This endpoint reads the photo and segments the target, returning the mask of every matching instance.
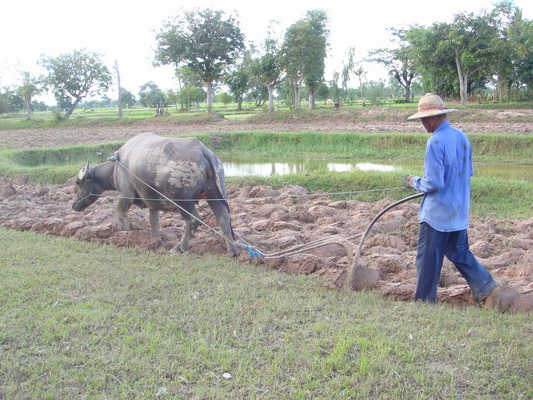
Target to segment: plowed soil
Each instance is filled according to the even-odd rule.
[[[325,196],[309,196],[305,188],[286,187],[278,191],[268,187],[230,187],[228,189],[234,231],[267,255],[325,237],[340,242],[290,256],[260,260],[243,251],[238,258],[245,263],[265,262],[274,268],[290,273],[322,275],[329,286],[335,286],[336,277],[352,262],[347,252],[355,252],[360,240],[353,235],[361,234],[375,215],[394,201],[385,196],[380,202],[334,201]],[[92,206],[79,214],[70,208],[76,191],[72,180],[61,185],[43,187],[29,184],[25,175],[12,179],[0,178],[0,224],[5,227],[116,245],[166,251],[176,245],[184,231],[184,224],[178,214],[166,213],[161,216],[162,239],[157,241],[151,238],[147,210],[132,208],[129,215],[137,229],[132,231],[121,231],[114,210],[118,193],[109,192]],[[418,205],[417,201],[403,204],[384,215],[374,227],[364,245],[357,271],[356,288],[372,288],[384,295],[407,301],[412,300],[416,283],[415,259],[418,230]],[[516,311],[533,311],[533,218],[525,220],[506,220],[482,219],[472,216],[469,234],[471,249],[479,260],[505,288],[504,309]],[[422,132],[419,123],[391,123],[389,128],[378,122],[337,124],[325,123],[319,125],[289,124],[247,125],[222,121],[206,125],[175,126],[156,123],[132,127],[94,127],[13,131],[0,131],[0,146],[20,148],[47,147],[126,140],[141,132],[150,131],[165,135],[203,131],[217,133],[235,130],[261,130],[284,131],[294,130],[380,132]],[[464,280],[449,262],[445,261],[438,293],[439,301],[462,305],[475,303]],[[531,124],[503,120],[483,124],[455,123],[467,132],[533,133]],[[199,254],[206,253],[225,254],[225,241],[205,226],[201,226],[191,241],[191,251]],[[199,211],[205,224],[217,229],[213,214],[204,201],[199,203]],[[343,238],[350,238],[348,246]]]

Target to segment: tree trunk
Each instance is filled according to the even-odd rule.
[[[27,120],[31,120],[32,116],[31,101],[31,96],[26,96],[25,100],[27,113]]]
[[[207,112],[211,112],[212,110],[212,91],[213,87],[212,85],[212,81],[208,82],[206,82],[207,90]]]
[[[406,85],[405,88],[405,99],[406,103],[410,103],[411,99],[411,90],[410,85]]]
[[[362,107],[365,107],[364,90],[361,77],[359,74],[360,91],[360,96],[362,104]]]
[[[315,109],[315,94],[314,92],[310,92],[309,95],[309,109],[311,110]]]
[[[115,68],[117,75],[118,95],[118,105],[117,103],[118,109],[118,118],[122,120],[122,93],[120,76],[117,59],[116,61],[115,59]]]
[[[466,108],[467,102],[467,90],[468,74],[467,74],[463,72],[461,63],[458,55],[457,53],[455,58],[457,70],[459,80],[460,88],[460,103],[462,107]]]
[[[293,88],[294,88],[294,106],[296,110],[300,110],[301,108],[300,89],[299,85],[297,84],[295,84]]]
[[[74,102],[69,110],[68,109],[64,116],[65,119],[69,119],[73,112],[77,107],[79,103],[80,103],[82,99],[80,98],[76,98],[75,102]]]
[[[267,85],[269,100],[269,111],[273,112],[275,108],[274,105],[274,83],[273,85],[272,83]]]

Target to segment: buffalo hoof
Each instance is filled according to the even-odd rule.
[[[152,232],[152,238],[153,240],[161,242],[163,240],[163,236],[161,232],[159,231],[155,232]]]
[[[189,246],[184,244],[180,242],[180,243],[170,250],[171,253],[175,253],[180,252],[178,253],[183,253],[189,250]]]

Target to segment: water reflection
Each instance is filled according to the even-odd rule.
[[[387,172],[392,171],[401,171],[403,167],[395,165],[390,165],[379,162],[333,162],[325,160],[301,160],[281,162],[266,162],[248,158],[237,159],[234,157],[222,157],[224,165],[226,176],[237,176],[241,177],[248,176],[267,176],[293,174],[318,171],[329,172],[346,172],[355,170]]]
[[[249,157],[221,156],[224,165],[226,176],[242,177],[247,176],[268,176],[294,174],[310,172],[347,172],[355,170],[365,171],[394,172],[402,173],[406,170],[413,171],[419,170],[422,174],[423,166],[423,161],[385,160],[365,160],[364,162],[347,160],[329,160],[281,159],[271,160],[263,158]],[[519,165],[475,164],[474,168],[476,176],[510,179],[516,180],[533,181],[533,165]]]

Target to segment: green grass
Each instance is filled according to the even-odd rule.
[[[335,158],[358,158],[423,159],[427,138],[427,134],[387,133],[333,133],[313,132],[285,133],[249,131],[214,135],[203,133],[195,135],[218,154],[230,154],[287,157],[331,158],[331,154],[335,154]],[[506,163],[530,163],[533,158],[533,136],[523,135],[473,134],[468,135],[472,143],[475,161]],[[97,145],[69,147],[54,149],[16,150],[0,149],[0,157],[5,160],[7,152],[16,164],[32,166],[60,163],[64,164],[70,160],[94,158],[95,153],[102,152],[107,155],[120,147],[121,142]]]
[[[427,135],[417,134],[391,134],[319,133],[315,132],[295,133],[244,132],[218,135],[216,139],[208,134],[195,135],[218,154],[260,155],[264,156],[326,158],[334,154],[336,158],[361,158],[418,159],[423,159]],[[75,176],[88,159],[92,165],[102,162],[123,143],[106,143],[106,144],[47,149],[32,149],[28,150],[0,149],[0,176],[12,177],[26,172],[32,181],[43,184],[60,184]],[[402,183],[402,174],[418,174],[422,172],[415,169],[400,174],[393,172],[370,172],[356,171],[341,173],[312,173],[269,177],[229,178],[227,184],[254,185],[270,185],[278,188],[287,185],[302,185],[313,191],[334,192],[347,192],[400,187]],[[498,218],[528,218],[533,216],[533,183],[493,178],[474,178],[472,185],[472,213],[482,217],[490,216]],[[512,162],[530,163],[533,158],[533,136],[480,134],[470,135],[477,161],[486,161],[499,163]],[[386,195],[394,199],[406,197],[406,191],[392,191],[387,193],[378,192],[359,194],[356,199],[366,201],[376,201]]]
[[[218,153],[229,153],[268,156],[299,156],[331,158],[331,154],[335,154],[335,158],[362,158],[423,159],[428,135],[415,133],[327,133],[310,131],[294,133],[285,132],[281,133],[251,131],[212,135],[208,134],[201,134],[195,135],[207,145]],[[472,144],[475,160],[479,161],[523,163],[531,163],[533,159],[533,136],[524,135],[478,134],[470,134],[469,138]]]
[[[325,288],[319,278],[286,275],[265,267],[242,264],[224,257],[166,254],[124,249],[0,228],[0,324],[0,398],[13,399],[127,399],[183,398],[188,399],[406,399],[458,399],[524,399],[533,397],[533,321],[530,315],[497,314],[472,307],[460,310],[446,305],[430,306],[389,301],[369,292],[341,292]],[[223,373],[231,373],[231,379],[223,379]]]

